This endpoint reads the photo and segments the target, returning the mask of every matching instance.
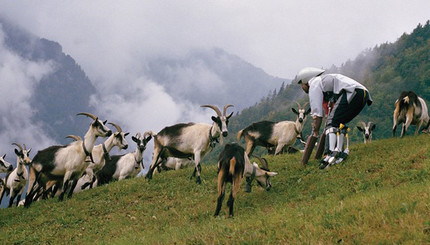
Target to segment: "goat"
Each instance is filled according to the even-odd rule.
[[[251,164],[247,154],[245,154],[245,149],[236,143],[230,143],[225,145],[223,150],[218,157],[218,186],[217,184],[218,193],[216,210],[213,216],[218,216],[220,211],[225,194],[225,189],[228,182],[232,184],[232,189],[227,204],[229,208],[229,218],[234,216],[233,210],[234,200],[239,189],[241,182],[244,177],[254,177],[260,185],[268,190],[271,188],[270,177],[277,175],[277,173],[264,170],[258,167],[257,163],[253,163]]]
[[[301,136],[303,128],[307,115],[310,113],[311,109],[306,110],[305,108],[308,103],[304,104],[303,109],[297,101],[298,111],[294,108],[291,109],[297,116],[296,122],[290,121],[273,122],[269,121],[262,121],[254,123],[238,132],[237,139],[240,141],[243,136],[246,143],[246,151],[249,157],[252,154],[256,146],[263,146],[269,149],[276,146],[275,155],[280,154],[285,146],[288,147],[293,145],[298,137]]]
[[[427,130],[429,126],[429,118],[428,109],[426,103],[422,98],[418,96],[412,91],[403,91],[400,95],[399,99],[396,100],[395,105],[395,109],[393,115],[393,127],[392,134],[394,138],[396,129],[398,124],[403,123],[401,134],[401,138],[405,135],[408,128],[411,124],[416,126],[415,135],[417,135],[421,126],[424,124]]]
[[[13,171],[13,167],[12,164],[11,164],[5,160],[6,154],[5,154],[1,157],[0,158],[0,173],[9,173]]]
[[[212,109],[216,112],[217,117],[213,116],[211,117],[213,124],[199,123],[178,124],[164,128],[157,134],[150,132],[154,139],[154,147],[153,160],[146,177],[151,180],[153,171],[157,167],[170,156],[180,158],[193,158],[195,162],[195,168],[192,176],[196,176],[196,182],[201,185],[201,179],[200,175],[201,169],[200,163],[202,158],[213,148],[220,137],[227,137],[228,133],[228,129],[227,128],[229,120],[233,113],[226,116],[226,111],[228,107],[232,107],[233,105],[228,104],[224,106],[223,113],[222,115],[219,108],[213,105],[203,105],[200,107],[207,107]]]
[[[152,136],[147,132],[145,132],[142,137],[141,133],[136,133],[136,135],[132,136],[132,140],[136,143],[136,148],[135,152],[124,154],[126,155],[115,155],[110,158],[106,163],[102,169],[97,173],[97,185],[101,185],[106,184],[114,180],[122,180],[128,178],[132,178],[136,177],[139,172],[144,168],[143,163],[143,152],[145,151],[147,143],[151,140]]]
[[[194,161],[192,159],[188,158],[183,158],[169,157],[163,161],[160,165],[159,168],[156,168],[157,171],[160,172],[163,170],[167,170],[165,171],[172,170],[178,170],[182,168],[184,168],[191,165],[194,165]]]
[[[372,140],[373,131],[375,130],[376,126],[376,124],[372,122],[369,121],[367,124],[365,122],[361,122],[362,126],[357,126],[357,129],[363,133],[364,143],[365,144],[370,143]]]
[[[17,156],[17,166],[11,173],[7,175],[4,182],[4,186],[1,191],[0,196],[0,204],[5,193],[10,196],[8,208],[12,206],[15,199],[17,199],[16,204],[17,207],[20,200],[21,200],[21,196],[24,191],[26,185],[28,180],[28,169],[25,167],[31,163],[29,156],[31,149],[27,150],[27,149],[24,143],[24,148],[20,145],[16,143],[11,144],[16,145],[20,150],[15,149],[15,153]]]
[[[107,121],[103,122],[94,115],[90,113],[79,113],[76,115],[83,115],[89,117],[94,120],[91,124],[84,137],[84,140],[75,141],[67,145],[58,145],[49,147],[38,152],[31,163],[30,170],[29,186],[27,192],[25,206],[28,208],[34,198],[34,195],[40,191],[45,192],[48,181],[58,181],[57,184],[62,186],[61,193],[58,200],[62,201],[66,192],[70,189],[68,196],[70,199],[79,178],[91,162],[94,162],[92,155],[92,151],[97,137],[106,137],[112,135],[112,131],[104,125]],[[85,161],[87,157],[91,161]]]
[[[110,160],[109,152],[110,152],[112,148],[116,146],[120,149],[124,149],[124,150],[128,148],[128,144],[125,138],[129,133],[124,133],[121,128],[121,127],[113,123],[108,123],[116,128],[117,132],[108,137],[104,143],[94,146],[93,151],[93,155],[94,163],[88,166],[85,171],[86,173],[77,181],[84,183],[81,185],[76,185],[81,188],[75,188],[75,192],[82,190],[89,186],[90,190],[96,180],[96,175],[105,165],[106,161]]]

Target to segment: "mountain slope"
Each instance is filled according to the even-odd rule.
[[[377,124],[374,137],[378,139],[390,137],[392,129],[392,117],[394,109],[394,103],[402,91],[413,90],[430,105],[430,22],[428,21],[423,25],[419,25],[409,34],[403,34],[395,43],[385,43],[364,51],[354,59],[347,61],[339,67],[333,66],[327,69],[327,73],[340,73],[355,79],[366,86],[370,92],[374,101],[371,106],[365,106],[364,110],[347,126],[353,129],[362,121],[372,121]],[[245,110],[234,119],[235,129],[241,129],[256,121],[263,120],[291,120],[294,116],[289,109],[295,105],[294,100],[309,101],[296,83],[289,86],[281,87],[278,94],[267,97],[257,104]],[[362,141],[362,136],[358,130],[352,130],[351,135],[353,141]],[[307,135],[311,127],[308,123],[305,127],[305,135]],[[416,126],[411,126],[407,134],[413,134]]]
[[[228,210],[224,202],[220,218],[212,217],[216,204],[216,166],[203,166],[203,185],[198,185],[190,178],[192,168],[158,174],[149,182],[141,178],[126,180],[73,195],[72,199],[62,202],[53,199],[36,203],[28,209],[14,208],[0,210],[0,240],[4,243],[67,243],[71,244],[94,243],[137,243],[141,244],[168,243],[249,243],[330,244],[343,242],[349,244],[403,243],[424,244],[430,241],[429,195],[430,177],[430,159],[428,134],[422,136],[379,140],[367,145],[359,144],[351,146],[351,156],[341,165],[335,166],[326,171],[318,169],[315,159],[306,166],[300,166],[300,154],[268,157],[270,168],[280,174],[272,179],[273,188],[267,192],[254,185],[252,193],[239,192],[235,204],[235,219],[226,219]]]
[[[145,73],[151,79],[164,86],[169,93],[175,97],[183,99],[187,99],[194,103],[201,104],[231,104],[235,105],[235,110],[238,111],[250,106],[279,86],[287,80],[268,75],[263,70],[248,63],[240,58],[225,51],[219,48],[215,48],[210,50],[191,50],[185,57],[175,58],[155,58],[148,61],[146,66]]]
[[[92,112],[95,110],[90,105],[90,96],[95,93],[95,89],[86,75],[79,65],[75,62],[73,58],[63,52],[61,45],[55,42],[34,36],[15,26],[0,18],[0,26],[4,36],[4,46],[10,53],[22,60],[23,66],[18,69],[32,69],[31,64],[46,64],[52,69],[38,79],[33,78],[27,86],[27,88],[15,87],[18,90],[31,89],[31,93],[27,102],[31,107],[32,113],[31,118],[27,119],[40,126],[47,135],[56,141],[65,143],[64,135],[73,134],[78,134],[82,135],[88,127],[88,121],[79,119],[75,116],[79,111]],[[7,82],[13,83],[16,81],[8,81]]]

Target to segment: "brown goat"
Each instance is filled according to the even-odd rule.
[[[214,216],[218,216],[220,211],[225,194],[225,190],[227,182],[232,183],[232,189],[227,204],[229,208],[229,217],[233,217],[233,208],[234,200],[239,189],[243,177],[248,177],[255,178],[260,185],[268,190],[271,188],[270,177],[277,175],[277,173],[264,170],[258,167],[256,163],[251,164],[247,154],[245,153],[245,149],[236,143],[227,144],[220,154],[218,160],[218,194],[216,210]]]

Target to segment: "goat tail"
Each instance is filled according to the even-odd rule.
[[[229,173],[233,176],[234,176],[236,164],[236,158],[234,157],[233,156],[230,160],[229,169]]]
[[[237,140],[240,142],[241,139],[243,134],[243,130],[240,130],[237,134]]]
[[[405,96],[402,100],[404,104],[409,104],[410,101],[409,96]]]

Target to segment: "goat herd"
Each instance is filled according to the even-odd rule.
[[[228,122],[233,113],[227,114],[227,109],[234,105],[226,104],[222,111],[215,105],[201,105],[215,110],[216,116],[211,116],[212,124],[200,123],[183,123],[166,127],[156,134],[151,131],[136,134],[131,138],[136,144],[136,151],[122,155],[109,155],[110,150],[116,146],[121,149],[128,149],[126,137],[129,133],[125,133],[118,124],[110,123],[116,130],[115,134],[106,126],[107,122],[90,113],[77,113],[93,119],[83,139],[74,135],[67,135],[74,141],[66,145],[57,145],[38,151],[32,160],[29,156],[31,149],[14,142],[17,160],[15,169],[5,159],[5,155],[0,158],[0,173],[6,173],[5,179],[0,179],[0,202],[5,195],[9,195],[9,208],[15,203],[29,207],[33,201],[57,196],[61,202],[66,194],[69,199],[74,192],[108,183],[113,180],[119,180],[136,177],[143,167],[143,153],[148,142],[154,137],[153,160],[145,178],[151,179],[154,173],[174,162],[173,167],[177,170],[182,161],[194,162],[194,172],[192,177],[196,177],[196,182],[201,184],[201,160],[222,138],[228,135]],[[237,139],[245,138],[246,150],[236,143],[227,143],[218,158],[218,195],[215,216],[219,214],[225,193],[226,182],[232,182],[232,189],[228,202],[230,216],[233,216],[233,203],[242,179],[246,176],[248,184],[255,179],[259,185],[268,190],[271,186],[270,177],[275,176],[277,172],[270,172],[266,160],[258,157],[262,167],[249,159],[257,145],[266,147],[270,153],[279,154],[286,150],[295,143],[297,138],[302,139],[302,133],[305,120],[311,109],[306,109],[307,103],[302,107],[297,101],[298,109],[292,108],[297,117],[296,121],[284,121],[278,122],[262,121],[254,123],[238,132]],[[410,124],[417,125],[416,135],[422,125],[427,131],[430,123],[427,106],[424,100],[411,91],[402,92],[396,103],[393,118],[393,137],[398,124],[403,123],[401,137],[405,134]],[[363,123],[357,128],[364,133],[364,143],[370,142],[375,123]],[[108,137],[102,144],[95,145],[97,137]],[[25,200],[20,199],[28,183]]]

